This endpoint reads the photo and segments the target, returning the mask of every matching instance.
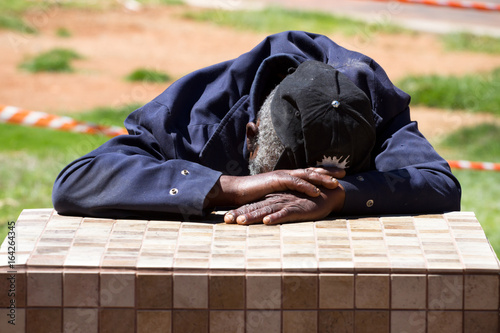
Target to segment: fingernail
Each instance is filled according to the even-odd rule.
[[[265,224],[269,224],[271,221],[270,217],[267,216],[263,218],[263,223]]]
[[[245,216],[239,216],[237,219],[237,223],[239,224],[243,224],[246,223],[247,220]]]
[[[234,215],[229,213],[226,213],[224,217],[225,224],[226,223],[230,223],[234,222]]]
[[[331,178],[332,182],[337,183],[335,182],[339,182],[338,181],[336,178],[332,177]]]

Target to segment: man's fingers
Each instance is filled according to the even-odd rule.
[[[338,168],[334,167],[310,167],[306,169],[313,171],[317,173],[328,175],[335,178],[340,179],[346,176],[346,171],[343,169]]]
[[[341,171],[331,172],[327,170],[319,168],[309,168],[305,169],[301,169],[293,170],[290,174],[312,184],[322,186],[329,189],[333,189],[338,186],[338,182],[336,177],[332,176],[333,174],[337,174],[342,176],[345,175],[345,171],[338,169],[336,169]],[[318,195],[309,195],[314,197]]]
[[[262,223],[264,217],[274,212],[273,205],[257,203],[246,205],[234,210],[227,212],[224,218],[225,223],[229,224],[234,223],[242,224],[246,225],[258,223]]]
[[[320,195],[320,189],[312,183],[310,179],[305,179],[301,177],[293,175],[288,175],[288,177],[279,180],[280,182],[279,188],[284,187],[286,189],[292,191],[297,191],[305,194],[312,197],[316,197]]]
[[[227,224],[232,224],[236,223],[236,218],[233,212],[231,211],[229,212],[227,212],[224,217],[224,222]]]
[[[272,225],[284,223],[292,221],[296,221],[296,219],[295,218],[300,211],[300,209],[292,207],[287,206],[273,213],[266,216],[262,220],[264,224],[268,225]]]

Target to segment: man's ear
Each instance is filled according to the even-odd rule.
[[[257,146],[257,136],[259,131],[258,128],[258,120],[256,124],[252,122],[247,123],[246,128],[246,138],[247,148],[250,154],[250,159],[253,159],[255,152],[256,154]]]

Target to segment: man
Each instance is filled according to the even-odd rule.
[[[200,216],[216,206],[234,206],[225,216],[225,222],[243,224],[262,223],[271,224],[324,218],[328,215],[365,215],[434,213],[460,209],[460,185],[451,173],[448,165],[418,131],[416,123],[409,121],[409,96],[394,86],[377,63],[362,54],[344,49],[324,36],[304,32],[290,31],[270,36],[250,51],[235,59],[196,71],[178,80],[154,100],[132,113],[124,122],[130,134],[117,137],[67,166],[56,179],[53,194],[54,208],[62,214],[118,218],[167,219],[173,214],[187,218]],[[330,84],[306,86],[304,77],[325,69],[329,74],[319,81],[335,81]],[[334,146],[340,146],[352,154],[312,159],[309,153],[316,157]],[[327,88],[337,99],[303,93],[307,89],[317,92]],[[318,118],[336,131],[318,132]],[[256,115],[260,109],[269,109],[271,121]],[[339,119],[340,110],[347,104],[351,117]],[[335,122],[320,113],[336,114]],[[315,99],[322,107],[315,111]],[[349,126],[339,125],[348,118]],[[314,68],[302,71],[310,63]],[[261,161],[267,154],[270,160]]]

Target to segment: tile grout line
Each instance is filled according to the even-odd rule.
[[[134,270],[134,316],[135,314],[134,323],[135,323],[134,328],[135,328],[134,333],[138,333],[139,328],[138,325],[138,316],[139,312],[138,309],[139,287],[138,289],[139,281],[138,283],[139,276],[138,267],[139,259],[141,255],[148,228],[150,221],[151,220],[147,220],[146,223],[143,233],[139,250],[136,259]]]
[[[144,249],[144,245],[148,231],[148,227],[151,221],[147,219],[146,223],[145,228],[143,232],[143,235],[141,240],[141,244],[136,258],[135,267],[136,274],[138,273],[139,267],[138,267],[140,259]]]
[[[351,224],[349,219],[346,219],[346,228],[347,234],[349,241],[349,245],[351,252],[352,267],[353,287],[353,322],[354,332],[356,329],[356,316],[357,310],[356,312],[357,307],[356,296],[356,289],[357,273],[355,269],[355,254],[353,244],[352,235]]]
[[[284,283],[285,273],[283,265],[284,262],[283,257],[283,250],[284,246],[283,241],[282,225],[281,223],[278,227],[279,231],[280,245],[280,252],[281,280],[280,278],[281,296],[280,327],[280,332],[284,331],[283,330],[284,322],[284,291],[285,287]]]
[[[179,247],[183,225],[181,222],[177,231],[177,237],[174,251],[172,261],[172,306],[171,321],[170,326],[171,324],[171,332],[174,332],[174,327],[175,309],[175,276],[176,274],[175,269],[175,265],[179,248]]]
[[[388,281],[389,285],[388,292],[389,293],[388,298],[389,325],[389,330],[391,330],[392,316],[392,277],[393,271],[392,267],[390,254],[389,247],[387,240],[386,230],[383,222],[381,217],[379,217],[379,221],[381,229],[382,236],[386,253],[389,268]]]
[[[420,236],[420,233],[415,224],[415,218],[412,216],[411,218],[412,222],[420,248],[421,249],[424,260],[425,268],[425,298],[426,302],[425,313],[425,332],[428,332],[429,327],[428,329],[429,305],[429,268],[428,261],[425,252],[424,246],[422,240]]]
[[[247,256],[248,250],[249,230],[250,226],[246,226],[246,228],[245,232],[246,232],[244,256],[244,267],[243,271],[245,275],[245,294],[244,298],[245,302],[244,307],[244,325],[243,329],[244,333],[247,333],[247,329],[248,307],[248,297],[247,290],[248,268],[248,260]]]
[[[211,237],[210,252],[208,257],[208,261],[207,278],[207,311],[207,329],[209,333],[211,330],[211,310],[212,312],[211,305],[211,297],[210,299],[211,291],[210,293],[211,287],[211,280],[212,276],[211,272],[212,252],[213,247],[215,242],[215,234],[216,230],[215,225],[214,223],[211,227],[212,234]]]
[[[316,221],[314,222],[313,223],[313,231],[315,247],[316,269],[317,279],[316,308],[316,333],[320,333],[320,327],[319,329],[320,321],[320,270],[319,259],[318,238],[316,225],[317,221]]]
[[[465,332],[465,284],[466,268],[464,259],[456,240],[456,236],[455,232],[449,222],[448,218],[445,213],[442,216],[444,221],[446,222],[448,229],[449,232],[452,237],[453,244],[455,248],[456,252],[460,259],[460,261],[462,265],[462,291],[461,289],[462,297],[462,305],[461,303],[462,309],[461,313],[462,325],[462,332]]]
[[[65,304],[64,299],[65,283],[66,267],[64,264],[69,254],[69,250],[68,250],[63,261],[61,269],[62,273],[61,279],[61,307],[62,305],[61,314],[61,327],[64,332],[64,314]],[[83,222],[84,218],[82,217],[80,220],[79,224],[75,231],[75,233],[72,239],[69,249],[71,249],[73,246],[76,238],[76,234]]]

